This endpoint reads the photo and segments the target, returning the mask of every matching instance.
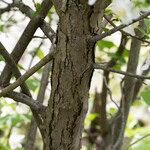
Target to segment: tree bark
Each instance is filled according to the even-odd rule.
[[[52,88],[48,106],[46,112],[45,136],[44,141],[44,150],[79,150],[83,126],[84,119],[88,108],[88,94],[90,86],[90,82],[92,75],[93,70],[92,66],[94,62],[94,44],[90,45],[88,39],[90,34],[89,13],[88,11],[84,11],[90,9],[88,5],[84,5],[86,7],[82,8],[82,5],[75,4],[78,2],[69,1],[67,5],[64,13],[58,12],[60,19],[58,27],[58,36],[56,45],[57,54],[53,62],[52,73]],[[59,7],[55,10],[60,10]]]

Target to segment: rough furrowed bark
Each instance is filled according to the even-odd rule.
[[[65,12],[60,14],[60,20],[58,28],[57,51],[58,52],[53,62],[52,81],[52,90],[46,114],[46,126],[44,144],[44,150],[80,150],[80,143],[82,132],[84,119],[88,108],[88,95],[90,84],[90,82],[93,70],[91,66],[94,61],[94,44],[90,46],[87,37],[90,35],[89,20],[88,12],[85,11],[84,8],[79,8],[83,5],[78,5],[74,2],[70,0],[68,4]]]

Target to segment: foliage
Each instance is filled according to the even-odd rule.
[[[26,138],[21,139],[17,146],[13,148],[10,142],[10,137],[14,134],[27,136],[27,127],[31,120],[31,113],[28,109],[25,112],[21,113],[20,109],[26,110],[23,106],[18,103],[14,103],[12,100],[5,98],[1,98],[0,109],[0,149],[5,150],[13,149],[19,150],[23,149]],[[131,150],[150,150],[150,136],[143,139],[136,143],[130,147],[132,143],[148,133],[149,133],[150,122],[146,119],[146,113],[150,114],[149,112],[150,106],[150,90],[147,85],[142,88],[140,93],[136,97],[130,108],[131,110],[129,115],[125,133],[125,137],[130,141],[126,145]],[[117,70],[126,70],[130,49],[131,38],[128,35],[128,40],[126,44],[121,53],[118,52],[121,36],[120,32],[116,34],[101,40],[97,41],[95,50],[96,58],[95,57],[96,63],[104,63],[104,65],[109,62],[114,61],[114,63],[110,68]],[[38,61],[43,59],[45,55],[49,52],[49,40],[44,37],[40,30],[35,33],[35,38],[27,48],[26,53],[18,63],[19,69],[22,74],[31,68],[32,65],[36,64]],[[15,45],[13,43],[10,47],[11,40],[16,42],[18,38],[18,34],[20,34],[24,23],[21,23],[21,26],[17,25],[22,21],[25,22],[29,20],[26,17],[25,19],[23,14],[19,14],[18,17],[14,17],[18,9],[14,8],[10,12],[2,14],[0,17],[0,38],[3,37],[2,43],[3,41],[8,49],[12,49]],[[96,124],[101,114],[93,111],[95,96],[94,97],[95,92],[100,91],[102,92],[102,82],[99,82],[99,78],[101,78],[102,73],[98,71],[98,75],[94,74],[91,86],[94,90],[90,90],[89,107],[89,111],[85,119],[84,124],[84,128],[83,137],[89,139],[88,134],[91,127],[95,122],[96,126],[96,130],[99,135],[100,131],[100,127]],[[114,101],[119,105],[119,101],[121,97],[121,91],[120,82],[124,77],[110,73],[109,76],[109,80],[108,87],[111,92],[107,94],[106,115],[108,119],[113,118],[118,110],[118,109]],[[34,99],[37,99],[39,88],[41,83],[41,79],[42,73],[44,69],[41,69],[34,74],[28,79],[26,81],[27,86],[31,92]],[[47,16],[46,21],[55,29],[58,21],[55,16],[57,16],[56,11],[54,7],[52,7]],[[142,28],[138,27],[138,28],[143,34],[142,40],[149,39],[150,31],[150,22],[149,18],[145,18],[144,21],[146,27],[146,31]],[[134,0],[134,7],[141,9],[147,9],[149,5],[149,1]],[[139,64],[143,64],[147,54],[147,47],[143,43],[141,50],[142,50],[139,61]],[[39,1],[35,3],[35,7],[32,7],[36,10],[32,13],[32,17],[36,17],[41,9],[41,4]],[[124,22],[124,18],[119,18],[117,14],[114,13],[112,20],[117,25]],[[94,149],[94,143],[90,142],[88,146],[83,145],[82,150],[90,149],[89,150]],[[102,34],[103,33],[108,31],[113,27],[109,24],[103,28]],[[110,8],[105,10],[106,15],[107,15],[113,12]],[[4,56],[0,55],[0,62],[5,62]],[[40,141],[36,142],[41,146],[41,140],[39,134],[37,138]],[[142,109],[140,116],[139,117],[133,114],[137,114],[140,109]],[[10,40],[7,36],[8,33],[14,38]],[[50,93],[46,93],[45,100],[46,100]],[[52,89],[48,83],[47,83],[49,85],[47,89],[48,91]],[[136,18],[131,17],[129,21],[130,22]],[[21,92],[20,87],[15,90]],[[16,80],[12,77],[11,83]],[[12,33],[12,30],[16,31],[19,33]],[[146,79],[146,83],[150,83]],[[148,111],[144,111],[143,107]],[[97,103],[97,106],[102,104]],[[32,1],[29,3],[33,5]],[[93,6],[95,2],[91,4]],[[4,41],[8,39],[8,42]]]

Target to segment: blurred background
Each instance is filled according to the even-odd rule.
[[[14,101],[8,98],[0,98],[0,150],[22,150],[25,144],[28,131],[32,116],[30,109],[24,104],[14,102]],[[132,104],[125,133],[125,139],[123,149],[138,150],[150,150],[150,81],[148,80],[144,80]],[[92,78],[91,87],[89,93],[89,109],[84,123],[83,140],[82,150],[93,150],[94,146],[93,144],[96,137],[100,130],[96,120],[100,115],[96,112],[99,108],[99,99],[102,92],[103,75],[103,71],[99,70],[95,70]],[[95,62],[104,64],[112,60],[115,60],[115,64],[111,67],[118,70],[126,71],[129,49],[130,51],[131,38],[127,37],[126,43],[121,53],[117,52],[119,48],[121,41],[123,35],[119,32],[116,33],[98,42],[95,48]],[[9,52],[10,54],[19,38],[24,30],[30,19],[25,15],[19,11],[18,7],[12,7],[11,9],[5,12],[0,11],[0,40]],[[19,62],[18,66],[22,74],[37,63],[40,60],[49,52],[51,45],[50,41],[45,36],[42,31],[38,29],[23,56]],[[121,91],[120,83],[125,76],[114,73],[110,73],[109,78],[109,85],[107,85],[108,91],[110,91],[107,97],[107,116],[111,118],[117,111],[120,99]],[[42,68],[26,81],[26,82],[32,93],[34,99],[36,99],[38,92],[43,68]],[[137,74],[141,74],[143,70],[143,65],[146,60],[150,60],[150,46],[146,43],[142,43]],[[56,31],[59,19],[53,7],[48,14],[46,20],[54,31]],[[40,6],[41,0],[22,0],[23,3],[33,9],[37,13]],[[36,136],[35,145],[35,150],[39,150],[42,149],[42,143],[39,131]],[[44,101],[44,105],[47,105],[47,103],[51,89],[50,80],[50,76],[49,78]],[[150,20],[145,18],[145,22],[147,29],[143,34],[148,40],[150,32]],[[138,0],[136,4],[144,10],[148,10],[148,4],[143,0]],[[9,0],[0,0],[0,10],[6,7],[14,1]],[[5,62],[2,56],[0,56],[0,74],[5,66]],[[114,15],[111,19],[117,25],[122,24]],[[107,31],[113,27],[108,23],[106,27],[102,30]],[[146,69],[150,68],[148,62],[147,64]],[[11,82],[12,84],[15,80],[15,77]],[[110,9],[105,13],[110,13]],[[17,88],[18,92],[21,89]]]

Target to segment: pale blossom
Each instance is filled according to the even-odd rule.
[[[148,56],[149,57],[147,57],[145,62],[143,66],[141,67],[141,71],[143,71],[147,70],[150,66],[150,51]]]
[[[133,36],[135,36],[135,31],[134,30],[138,25],[140,23],[136,23],[132,24],[124,28],[123,31],[124,31],[132,35]]]
[[[29,112],[29,107],[27,105],[20,103],[16,106],[16,112],[20,114],[24,114]]]
[[[7,106],[3,106],[1,109],[1,116],[3,117],[7,115],[11,115],[16,113],[15,112],[12,108],[13,107]]]
[[[133,3],[129,0],[113,0],[111,5],[110,6],[111,9],[114,14],[120,19],[122,23],[128,25],[130,23],[135,19],[139,17],[139,13],[140,13],[139,9],[135,8]],[[131,25],[125,28],[124,31],[132,35],[135,35],[134,28],[138,26],[135,26],[135,24],[133,25]]]
[[[88,5],[94,5],[96,1],[97,0],[88,0]]]
[[[25,136],[23,135],[19,135],[15,133],[11,135],[9,139],[9,143],[12,150],[14,150],[18,148],[21,148],[22,146],[22,144],[20,143],[22,143]]]
[[[110,6],[113,13],[121,20],[123,24],[127,24],[131,23],[133,19],[136,19],[139,15],[139,11],[138,9],[134,7],[133,3],[129,0],[113,0],[111,6]]]

